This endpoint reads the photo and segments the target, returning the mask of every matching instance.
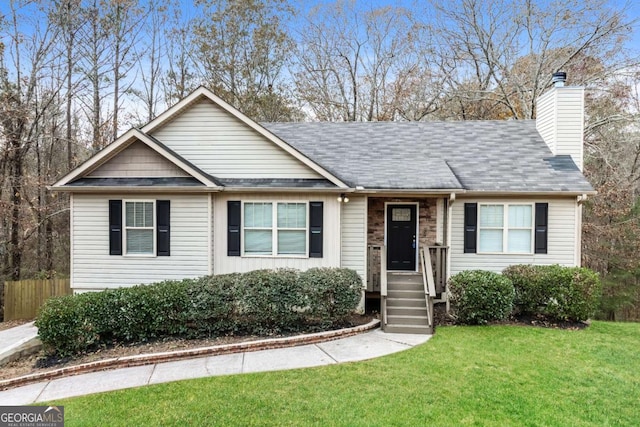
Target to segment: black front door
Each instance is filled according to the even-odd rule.
[[[406,270],[415,271],[416,267],[416,248],[417,244],[416,235],[416,205],[387,205],[387,270]]]

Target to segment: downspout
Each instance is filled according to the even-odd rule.
[[[581,257],[582,235],[582,224],[583,208],[583,204],[588,198],[587,193],[576,197],[577,206],[576,213],[576,243],[574,264],[577,266],[581,266]]]
[[[444,215],[445,227],[443,231],[444,235],[444,243],[447,248],[446,257],[446,269],[447,269],[445,277],[445,298],[446,312],[450,313],[450,304],[448,280],[450,276],[451,266],[451,254],[452,250],[451,245],[451,223],[450,218],[452,218],[452,207],[456,199],[456,194],[451,192],[448,199],[444,199],[445,204]]]

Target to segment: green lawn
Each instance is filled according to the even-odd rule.
[[[582,331],[572,331],[510,326],[470,327],[441,327],[430,341],[414,349],[371,361],[301,370],[210,378],[172,383],[60,401],[55,403],[65,405],[66,426],[171,426],[233,425],[404,426],[461,426],[640,426],[640,324],[594,322],[592,326]]]

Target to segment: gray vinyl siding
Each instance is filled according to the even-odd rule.
[[[580,209],[574,198],[545,200],[527,198],[507,199],[457,198],[452,207],[451,238],[451,257],[450,274],[452,275],[464,270],[477,269],[500,272],[509,265],[518,264],[535,264],[542,265],[557,264],[569,266],[579,265],[579,256],[577,246],[579,239],[578,213]],[[464,202],[469,203],[525,203],[548,202],[548,254],[490,254],[464,253],[463,249],[464,237]]]
[[[351,201],[342,204],[341,223],[341,267],[348,268],[356,270],[365,281],[366,275],[366,249],[367,227],[367,197],[349,197]]]
[[[147,146],[139,141],[134,143],[130,146],[88,175],[88,176],[96,178],[131,177],[188,177],[189,175],[178,167]]]
[[[293,268],[304,270],[314,267],[340,267],[340,207],[335,195],[283,194],[227,194],[219,193],[214,196],[213,210],[216,214],[213,231],[214,239],[214,274],[220,274],[236,272],[245,272],[258,269]],[[323,258],[275,256],[227,256],[227,204],[229,200],[272,202],[298,202],[323,201]]]
[[[164,126],[154,131],[152,135],[176,152],[209,174],[221,178],[322,178],[317,173],[236,118],[208,100],[201,100]]]
[[[167,279],[178,279],[207,275],[209,270],[208,201],[208,195],[128,195],[124,194],[98,195],[74,194],[71,213],[72,217],[72,286],[75,291],[90,290],[99,290],[159,281]],[[171,255],[161,257],[109,256],[109,206],[107,201],[111,199],[134,200],[171,200]]]

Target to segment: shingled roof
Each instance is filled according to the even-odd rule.
[[[534,120],[512,120],[508,121],[423,122],[325,122],[263,123],[263,126],[302,153],[353,187],[360,186],[370,189],[413,189],[524,192],[589,192],[593,190],[570,156],[554,156],[537,131]]]

